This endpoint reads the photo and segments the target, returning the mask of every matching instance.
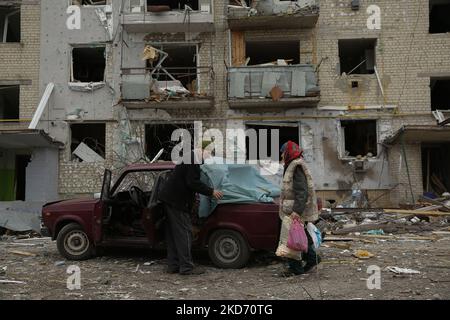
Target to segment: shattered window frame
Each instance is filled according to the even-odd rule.
[[[21,43],[22,39],[22,27],[21,23],[22,9],[20,5],[1,5],[0,3],[0,9],[5,11],[5,15],[3,19],[0,20],[0,43]],[[17,14],[19,15],[18,28],[19,28],[18,33],[18,37],[17,41],[8,41],[8,31],[10,28],[9,24],[10,25],[9,21],[10,17],[15,15]]]
[[[203,67],[200,65],[199,52],[201,44],[200,42],[149,42],[145,44],[163,51],[168,47],[170,48],[189,47],[195,47],[195,52],[194,56],[195,60],[195,65],[196,83],[195,82],[196,89],[195,91],[198,95],[201,91],[200,85],[202,84],[201,77],[201,72]],[[150,66],[147,63],[146,68],[150,74],[154,69],[154,67]],[[163,68],[167,68],[163,62],[161,66]],[[183,66],[177,67],[175,69],[183,69]],[[154,66],[158,63],[159,60],[154,62]],[[170,69],[166,70],[170,73]],[[175,68],[173,67],[167,67],[170,68]],[[169,54],[168,58],[171,56]]]
[[[375,74],[375,69],[377,66],[377,50],[379,43],[379,39],[376,37],[371,37],[365,38],[362,37],[358,38],[338,38],[337,43],[339,67],[339,75],[342,76],[344,72],[348,76],[352,75],[365,76],[371,76]],[[342,55],[345,54],[341,51],[357,51],[355,50],[350,50],[347,48],[349,42],[352,42],[358,43],[359,46],[364,46],[365,41],[369,45],[373,45],[373,69],[367,69],[367,54],[365,60],[362,60],[358,65],[357,63],[353,65],[352,69],[344,70],[343,65],[343,58],[344,60],[347,56],[347,60],[350,60],[347,55]],[[360,68],[366,64],[365,72],[361,72]]]
[[[129,191],[132,186],[136,186],[145,192],[151,192],[153,188],[156,179],[160,172],[156,170],[148,170],[146,171],[131,171],[127,172],[123,178],[121,179],[120,183],[115,190],[113,196],[114,196],[121,192]],[[118,176],[120,177],[125,173],[122,173]]]
[[[338,134],[337,138],[338,144],[338,156],[340,160],[352,160],[357,158],[357,156],[346,155],[346,135],[345,128],[342,123],[349,122],[375,122],[376,150],[376,154],[372,158],[378,159],[381,153],[380,140],[379,119],[374,118],[354,119],[350,118],[348,119],[341,119],[337,120],[337,128]],[[367,155],[362,155],[363,158]]]
[[[148,0],[143,0],[144,2],[144,7],[145,13],[153,13],[153,12],[148,10],[149,6],[153,6],[150,4],[149,4]],[[192,8],[193,10],[193,12],[202,12],[201,8],[201,4],[202,0],[197,0],[197,9]],[[171,8],[168,12],[184,12],[187,10],[185,9],[173,9]],[[212,3],[212,1],[208,0],[208,1],[210,5],[210,11],[213,6]],[[160,6],[158,5],[153,5],[156,6]],[[181,0],[177,0],[179,1]]]
[[[71,0],[71,5],[81,6],[84,7],[88,7],[92,6],[94,7],[110,5],[111,4],[111,0]],[[93,2],[89,4],[83,4],[83,1],[88,2]]]
[[[90,45],[88,44],[84,45],[76,44],[70,45],[70,71],[69,84],[80,84],[99,83],[103,84],[106,83],[107,72],[108,56],[107,51],[108,53],[108,48],[106,44],[107,43],[103,44],[94,44]],[[88,81],[90,82],[80,81],[74,78],[74,55],[73,53],[74,49],[90,49],[92,48],[104,48],[104,55],[105,67],[103,73],[103,80],[99,81]]]
[[[103,159],[102,161],[106,160],[107,151],[108,147],[107,142],[107,122],[69,122],[69,137],[70,141],[67,145],[68,158],[70,159],[70,162],[82,163],[87,164],[98,163],[101,161],[88,162],[84,161],[78,156],[73,153],[77,148],[73,146],[74,142],[74,132],[73,128],[76,127],[95,125],[103,126],[102,131],[102,139],[96,139],[92,137],[87,136],[80,140],[76,147],[78,147],[81,143],[85,143],[88,147],[99,155]],[[95,140],[97,148],[92,147],[92,145],[88,142],[94,142]],[[104,144],[101,144],[99,140],[104,140]]]

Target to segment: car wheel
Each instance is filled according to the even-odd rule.
[[[57,237],[57,248],[61,255],[70,260],[85,260],[91,257],[94,251],[94,247],[91,242],[87,235],[83,229],[79,224],[75,223],[70,223],[62,228]]]
[[[208,248],[209,255],[214,264],[220,268],[231,269],[243,268],[247,263],[250,257],[250,249],[246,241],[240,233],[232,230],[218,230],[212,234],[209,241]]]

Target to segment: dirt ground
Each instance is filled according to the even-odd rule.
[[[239,270],[225,270],[214,268],[205,253],[196,253],[194,257],[198,263],[207,269],[207,273],[199,276],[168,275],[163,272],[165,267],[164,252],[152,252],[148,250],[109,250],[101,256],[87,261],[77,262],[66,261],[59,255],[54,242],[45,238],[17,240],[8,239],[0,241],[0,299],[5,300],[28,299],[75,299],[79,300],[138,299],[239,299],[243,300],[280,299],[318,300],[339,299],[353,300],[362,299],[450,299],[450,235],[433,236],[439,238],[435,241],[425,240],[397,239],[393,240],[377,239],[347,242],[326,242],[320,250],[323,261],[317,271],[305,275],[286,278],[279,276],[284,269],[283,262],[269,254],[256,254],[247,268]],[[80,267],[81,283],[81,290],[71,290],[67,289],[68,269],[72,264]],[[371,275],[366,272],[370,265],[377,265],[381,270],[381,289],[368,290],[367,280]],[[418,270],[420,274],[400,275],[384,269],[389,266],[394,266]],[[357,249],[368,250],[374,257],[364,260],[352,256]],[[1,280],[21,281],[19,283],[5,283]]]

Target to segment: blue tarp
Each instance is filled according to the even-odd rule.
[[[200,194],[200,198],[199,217],[208,217],[214,210],[218,204],[227,203],[251,203],[260,202],[269,203],[274,201],[273,197],[279,197],[280,193],[280,187],[275,185],[271,182],[264,178],[254,166],[245,164],[205,164],[200,167],[202,171],[201,178],[203,182],[223,192],[224,196],[222,200],[218,201]]]

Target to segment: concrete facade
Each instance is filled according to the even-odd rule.
[[[0,140],[0,201],[5,202],[15,201],[40,202],[55,200],[59,197],[58,188],[58,145],[43,133],[35,130],[28,130],[29,124],[40,101],[40,83],[39,79],[41,10],[40,1],[33,0],[25,1],[0,1],[0,9],[2,13],[0,21],[2,32],[2,36],[0,42],[0,92]],[[8,88],[19,88],[12,91]],[[7,21],[4,16],[9,16]],[[13,33],[14,37],[8,35]]]
[[[372,206],[393,206],[412,201],[410,183],[415,197],[423,193],[421,143],[388,147],[381,143],[404,124],[435,124],[430,105],[430,77],[450,75],[450,34],[429,34],[429,6],[427,0],[407,1],[361,0],[359,10],[352,10],[349,0],[329,0],[313,1],[320,8],[318,14],[308,12],[307,24],[300,23],[303,12],[290,12],[277,0],[273,1],[273,8],[283,10],[265,26],[259,15],[254,26],[243,16],[237,24],[228,23],[228,0],[202,1],[202,12],[193,13],[191,30],[184,12],[162,13],[156,19],[142,7],[131,10],[131,1],[110,0],[107,6],[81,6],[81,29],[69,30],[65,25],[70,15],[66,2],[55,0],[42,0],[40,36],[41,40],[40,93],[52,81],[56,86],[39,126],[66,146],[59,156],[59,193],[62,198],[99,192],[103,170],[110,167],[117,168],[142,158],[146,143],[145,126],[151,124],[186,123],[201,120],[205,128],[216,128],[224,132],[226,128],[246,128],[250,124],[270,125],[291,124],[298,127],[298,138],[314,176],[317,190],[323,199],[341,201],[351,194],[352,189],[367,190]],[[264,109],[240,107],[231,109],[228,96],[228,68],[232,66],[232,38],[235,31],[240,31],[246,41],[264,41],[268,43],[283,40],[298,41],[299,63],[312,65],[317,71],[320,98],[315,105],[306,105],[300,101],[297,105],[283,101],[278,105],[272,104],[270,99],[264,99]],[[197,96],[159,102],[153,100],[123,101],[122,87],[133,72],[145,72],[146,62],[142,58],[145,45],[195,45],[197,49],[197,65],[199,73]],[[355,174],[350,164],[354,159],[345,155],[341,120],[376,120],[377,155],[368,159],[365,172]],[[94,163],[74,162],[71,152],[71,124],[105,123],[105,161]],[[104,44],[106,55],[105,79],[95,88],[71,83],[72,49],[79,47],[90,47]],[[375,57],[378,74],[342,74],[339,56],[339,39],[376,39]],[[311,5],[312,1],[298,1],[298,6]],[[380,21],[372,19],[379,9]],[[405,155],[409,166],[409,179],[406,170]],[[285,16],[288,22],[282,27]]]

